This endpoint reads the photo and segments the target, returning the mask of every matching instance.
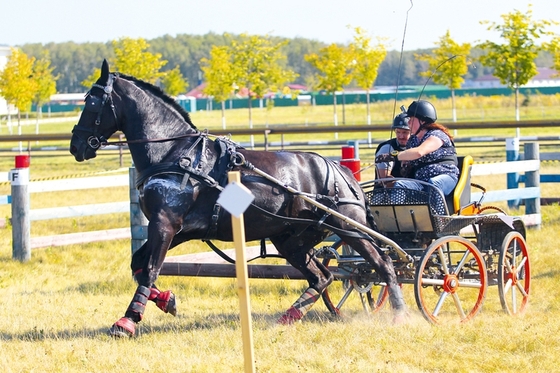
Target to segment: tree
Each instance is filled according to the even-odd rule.
[[[371,39],[362,28],[356,26],[353,42],[349,45],[353,54],[353,76],[357,84],[366,91],[367,124],[371,125],[370,104],[370,90],[373,86],[377,77],[379,68],[387,53],[385,45],[379,39],[377,45],[371,45]]]
[[[560,73],[560,36],[555,36],[550,42],[543,45],[543,46],[552,56],[553,61],[553,65],[551,67]]]
[[[440,47],[432,51],[432,54],[416,54],[415,57],[420,60],[428,62],[429,67],[427,71],[420,72],[421,76],[431,79],[437,84],[445,85],[451,90],[453,122],[456,122],[455,90],[460,88],[468,71],[468,66],[472,63],[468,58],[471,47],[469,43],[459,44],[452,39],[448,29],[446,34],[440,38],[440,42],[435,44]]]
[[[204,74],[206,85],[203,91],[210,97],[221,103],[222,124],[222,128],[226,129],[225,108],[225,102],[231,95],[233,91],[234,79],[232,66],[230,48],[226,46],[214,46],[210,52],[210,59],[204,58],[200,62],[201,68]]]
[[[180,70],[178,65],[173,69],[165,72],[162,78],[162,84],[166,93],[172,96],[176,96],[183,92],[185,92],[188,86],[188,82],[184,78]]]
[[[33,68],[33,78],[36,82],[37,86],[37,90],[33,99],[33,103],[35,103],[37,112],[36,125],[36,133],[39,134],[39,118],[42,112],[42,106],[46,103],[50,101],[50,97],[57,92],[56,89],[56,83],[57,77],[53,76],[54,67],[50,66],[51,62],[49,58],[49,52],[45,51],[42,58],[35,61]]]
[[[18,134],[21,134],[21,112],[30,110],[32,102],[37,90],[37,82],[33,77],[33,66],[36,58],[30,57],[18,49],[11,47],[11,54],[8,59],[4,69],[0,74],[0,91],[8,104],[13,104],[18,110],[17,116],[18,120]]]
[[[333,95],[334,125],[338,125],[336,98],[336,92],[342,90],[344,86],[349,84],[352,80],[352,68],[353,54],[348,50],[334,43],[321,49],[318,54],[313,53],[305,56],[305,59],[321,73],[318,76],[319,83],[318,88],[323,89]]]
[[[253,97],[263,98],[268,91],[276,91],[283,85],[295,79],[298,75],[280,64],[287,58],[279,50],[287,41],[276,43],[267,36],[263,37],[254,35],[250,36],[243,34],[240,41],[236,40],[231,41],[232,70],[235,84],[239,87],[246,87],[248,91],[249,115],[249,124],[251,129],[253,126],[252,122],[251,103]]]
[[[530,4],[526,13],[517,10],[501,15],[504,24],[490,23],[488,30],[500,32],[500,36],[506,40],[507,44],[499,44],[489,41],[484,42],[479,46],[488,53],[480,57],[481,64],[494,67],[494,74],[504,84],[515,90],[515,100],[516,120],[520,121],[519,114],[519,87],[527,83],[531,78],[537,74],[537,69],[534,61],[540,49],[535,43],[535,39],[552,34],[546,31],[546,27],[552,25],[551,21],[544,20],[536,21],[532,20],[532,10]],[[489,24],[489,21],[482,21],[481,24]]]
[[[115,54],[115,59],[109,59],[110,65],[115,67],[116,71],[126,74],[153,84],[166,74],[160,69],[167,64],[167,60],[162,60],[162,55],[159,53],[152,53],[147,51],[149,44],[142,38],[137,39],[123,38],[112,42]],[[100,68],[95,68],[92,74],[82,82],[82,85],[89,88],[95,83],[100,75]]]

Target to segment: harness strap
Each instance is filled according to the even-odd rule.
[[[236,263],[235,260],[230,257],[221,250],[221,249],[214,245],[212,241],[208,240],[201,240],[205,243],[216,253],[223,259],[229,263],[234,264]],[[274,254],[266,254],[266,246],[265,241],[263,238],[261,241],[261,252],[259,256],[247,260],[247,263],[260,258],[280,258],[284,259],[284,257],[280,255]]]

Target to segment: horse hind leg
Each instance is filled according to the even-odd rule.
[[[301,271],[305,278],[308,280],[309,286],[304,292],[278,320],[278,324],[290,325],[302,319],[317,301],[324,290],[333,280],[334,276],[328,270],[313,254],[313,250],[299,249],[295,252],[286,251],[284,247],[289,247],[290,240],[282,242],[281,245],[271,239],[279,251],[293,267]]]
[[[394,318],[395,322],[400,322],[406,314],[406,304],[403,296],[401,287],[398,284],[397,279],[392,260],[390,257],[382,252],[379,247],[372,242],[364,239],[352,237],[342,237],[342,239],[356,251],[360,255],[372,265],[375,271],[381,275],[385,279],[389,295],[389,302],[394,313]]]

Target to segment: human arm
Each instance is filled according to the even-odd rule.
[[[378,177],[380,178],[384,178],[388,176],[394,164],[394,158],[389,156],[390,152],[394,150],[390,144],[386,143],[379,148],[375,155],[376,156],[375,161],[376,165],[375,165]]]
[[[433,136],[430,136],[423,142],[417,147],[407,149],[398,153],[396,157],[401,161],[409,161],[418,159],[437,150],[438,149],[443,146],[443,141],[437,137]]]

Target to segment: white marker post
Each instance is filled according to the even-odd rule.
[[[29,169],[30,159],[29,155],[17,155],[15,159],[15,163],[16,168],[11,170],[9,176],[11,184],[11,197],[12,227],[12,243],[13,253],[12,258],[23,262],[30,261],[31,255],[30,223],[29,212],[30,208],[28,188],[29,182]]]
[[[233,238],[235,246],[236,258],[236,273],[238,285],[238,294],[240,302],[240,315],[242,331],[245,373],[255,373],[250,303],[248,281],[248,274],[245,253],[245,235],[243,213],[254,199],[252,192],[240,183],[240,173],[237,171],[228,172],[228,179],[229,183],[219,196],[217,202],[225,208],[232,216],[232,222]]]

